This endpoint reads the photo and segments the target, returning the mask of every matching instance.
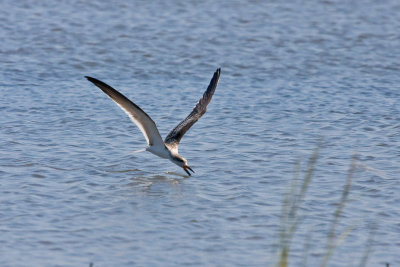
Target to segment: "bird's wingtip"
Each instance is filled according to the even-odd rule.
[[[221,68],[219,68],[215,71],[214,76],[215,77],[219,77],[220,76]]]
[[[98,83],[100,83],[100,81],[95,78],[88,76],[84,76],[87,80],[95,84]]]

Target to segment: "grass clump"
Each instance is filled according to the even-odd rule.
[[[279,245],[277,267],[288,267],[293,237],[301,222],[304,216],[300,217],[298,212],[303,203],[315,172],[316,164],[319,156],[320,146],[317,146],[314,150],[308,161],[304,176],[300,180],[300,162],[297,163],[294,177],[288,190],[284,197],[281,214],[281,226],[279,238]],[[351,185],[358,161],[358,157],[356,154],[352,159],[347,175],[346,181],[342,190],[340,201],[333,214],[333,218],[330,223],[328,233],[326,239],[325,250],[322,257],[320,267],[326,267],[338,246],[343,242],[353,229],[353,226],[348,226],[343,232],[338,233],[337,229],[350,192]],[[372,229],[369,236],[364,254],[360,261],[359,267],[364,267],[371,251],[371,246],[373,238],[374,229]],[[302,266],[307,266],[307,260],[311,242],[311,231],[306,238]]]

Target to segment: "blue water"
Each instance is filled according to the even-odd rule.
[[[351,232],[334,253],[328,266],[357,266],[366,249],[371,228],[376,228],[367,266],[400,265],[400,239],[400,74],[400,5],[398,1],[252,1],[235,3],[223,1],[46,1],[14,1],[4,0],[0,10],[0,113],[0,266],[89,266],[90,261],[96,266],[272,266],[276,263],[283,195],[288,190],[299,160],[301,170],[307,170],[307,160],[318,143],[322,144],[313,179],[300,214],[302,221],[294,237],[289,266],[299,266],[303,260],[308,236],[312,232],[308,253],[308,266],[319,266],[324,252],[330,223],[339,201],[353,154],[359,155],[348,200],[337,230],[338,235],[350,226]],[[147,152],[135,154],[130,152],[144,147],[145,140],[138,129],[112,101],[82,76],[87,75],[103,80],[125,94],[152,116],[163,137],[192,110],[218,66],[222,68],[221,80],[207,112],[184,137],[179,150],[196,172],[190,179],[176,166]]]

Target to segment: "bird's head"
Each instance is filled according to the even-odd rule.
[[[186,159],[179,155],[175,155],[171,157],[173,163],[174,163],[179,166],[183,168],[186,173],[190,176],[191,176],[191,172],[190,174],[189,170],[193,172],[194,174],[194,172],[188,164]]]

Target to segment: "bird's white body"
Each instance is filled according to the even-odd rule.
[[[188,170],[192,170],[187,163],[187,160],[178,154],[178,146],[181,139],[188,129],[206,112],[206,108],[209,103],[210,102],[216,88],[220,74],[220,69],[217,69],[213,76],[207,89],[191,113],[172,130],[163,141],[155,123],[147,113],[115,89],[104,83],[94,78],[86,76],[86,78],[97,86],[113,100],[130,118],[139,128],[143,134],[147,142],[148,146],[145,150],[162,158],[168,159],[175,164],[183,168],[188,175],[191,175]]]
[[[163,146],[148,146],[146,149],[146,151],[148,151],[155,155],[159,156],[159,157],[167,159],[171,159],[171,153],[167,148],[165,145]]]

